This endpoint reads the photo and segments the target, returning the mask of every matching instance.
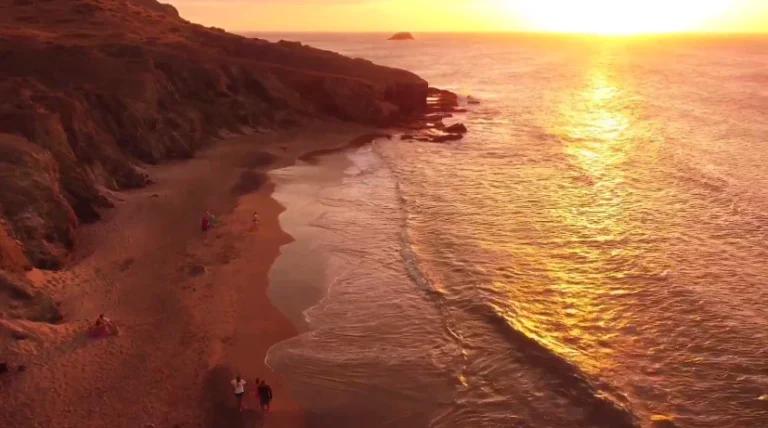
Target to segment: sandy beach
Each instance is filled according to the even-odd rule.
[[[59,272],[33,270],[27,274],[37,287],[52,294],[60,302],[65,321],[57,325],[0,320],[0,327],[25,337],[8,345],[10,363],[26,365],[27,371],[4,376],[0,412],[3,427],[223,427],[254,426],[301,427],[305,418],[284,384],[263,362],[271,345],[296,335],[296,328],[267,298],[270,268],[291,237],[280,229],[277,216],[285,209],[270,196],[274,188],[265,171],[292,164],[298,157],[310,162],[314,153],[360,144],[371,129],[343,124],[314,124],[295,130],[264,133],[228,138],[190,160],[147,169],[157,184],[141,190],[110,195],[117,207],[107,212],[105,221],[81,228],[77,254],[69,267]],[[252,386],[256,377],[268,380],[276,396],[271,414],[261,415],[252,389],[248,390],[245,413],[238,413],[229,381],[238,373]],[[120,327],[121,335],[101,340],[86,339],[84,331],[103,312]],[[217,217],[217,225],[205,235],[200,230],[200,218],[207,209]],[[259,212],[260,229],[252,231],[252,213]]]

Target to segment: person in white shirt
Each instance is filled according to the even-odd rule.
[[[241,413],[243,410],[243,399],[245,391],[245,387],[246,383],[244,379],[242,379],[239,375],[231,381],[234,389],[234,394],[238,402],[239,410]]]

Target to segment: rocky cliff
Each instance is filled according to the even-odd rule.
[[[74,232],[79,223],[99,220],[102,209],[111,205],[101,189],[119,190],[144,186],[150,181],[140,165],[193,156],[195,151],[222,131],[240,132],[245,127],[285,127],[307,118],[327,117],[384,126],[412,117],[426,109],[427,83],[414,74],[290,42],[269,43],[186,22],[173,7],[153,0],[0,0],[0,268],[13,272],[30,264],[45,268],[61,267],[75,243]]]

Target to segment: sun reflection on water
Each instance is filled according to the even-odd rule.
[[[547,288],[548,298],[539,300],[519,302],[516,306],[517,313],[504,316],[514,327],[548,348],[578,365],[587,372],[597,374],[615,366],[614,349],[607,345],[617,329],[626,323],[610,305],[611,298],[628,292],[623,285],[611,280],[617,272],[625,268],[636,254],[626,243],[627,237],[636,232],[627,208],[631,198],[624,185],[626,171],[640,139],[635,126],[637,121],[628,87],[613,78],[609,61],[596,61],[586,74],[584,87],[566,96],[546,125],[548,132],[556,136],[571,168],[552,172],[570,176],[571,180],[559,180],[563,184],[548,194],[546,234],[560,241],[548,251],[539,248],[530,256],[538,258],[548,283],[539,285]]]
[[[603,182],[621,180],[621,175],[613,167],[627,159],[631,142],[630,127],[633,121],[623,102],[619,98],[620,90],[616,82],[612,81],[604,67],[591,71],[588,87],[571,102],[567,103],[561,107],[561,122],[554,125],[555,132],[565,144],[565,153],[569,155],[573,164],[592,177]]]

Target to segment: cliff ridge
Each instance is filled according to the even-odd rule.
[[[175,8],[152,0],[0,0],[0,221],[0,267],[10,271],[33,265],[43,268],[63,267],[74,244],[77,225],[98,220],[103,209],[112,205],[103,191],[143,187],[152,181],[141,165],[189,157],[223,131],[238,133],[247,128],[281,128],[314,118],[332,118],[386,127],[425,112],[428,83],[414,74],[291,42],[272,43],[190,23],[179,16]]]

